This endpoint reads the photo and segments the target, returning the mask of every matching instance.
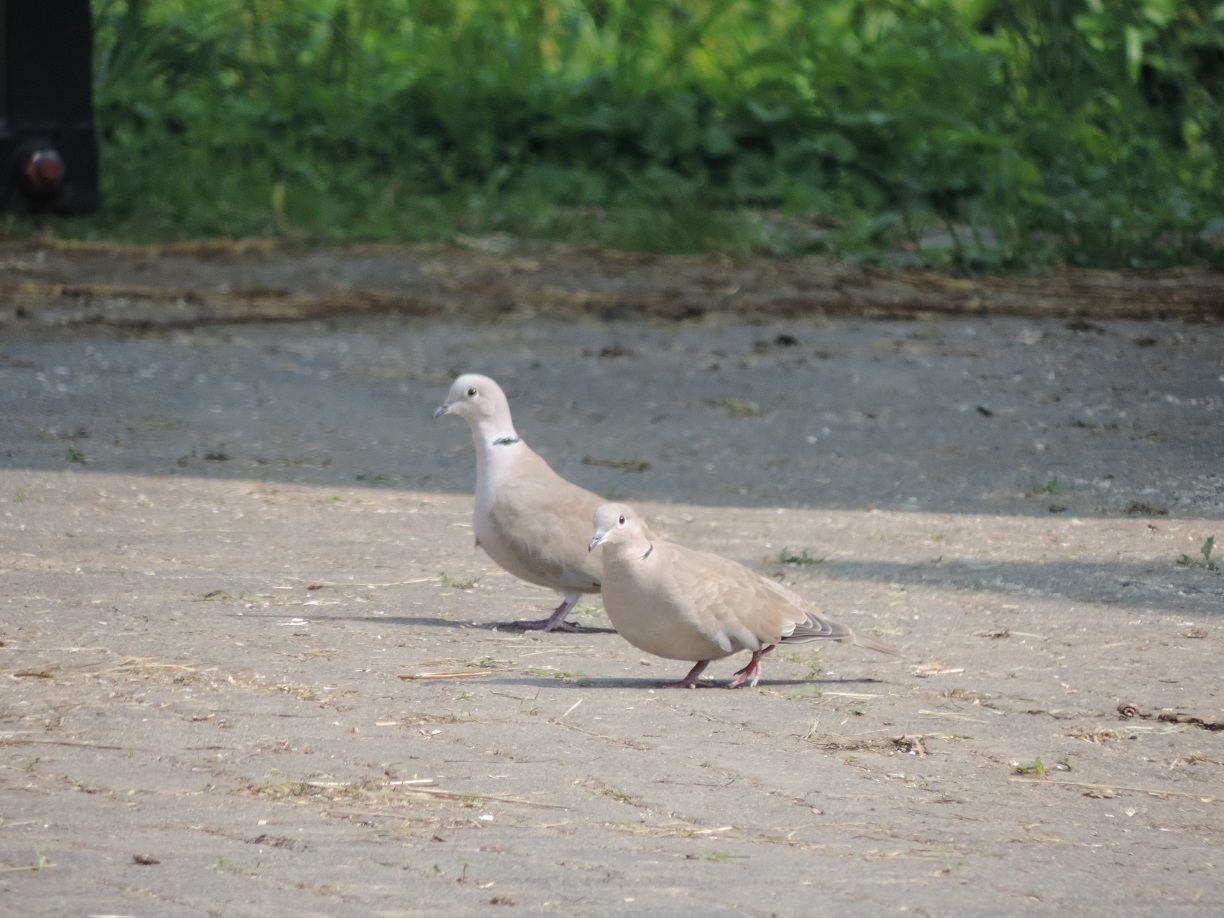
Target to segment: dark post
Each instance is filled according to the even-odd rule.
[[[89,0],[0,0],[0,199],[0,210],[52,210],[62,213],[88,212],[98,207],[98,154],[92,102],[92,27]]]

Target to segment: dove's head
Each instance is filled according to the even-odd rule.
[[[452,385],[445,402],[434,411],[433,418],[448,414],[455,414],[465,419],[474,429],[491,424],[499,428],[499,433],[514,435],[508,402],[504,393],[497,383],[489,377],[477,374],[465,374],[458,377]]]
[[[644,528],[637,514],[627,505],[616,503],[609,503],[599,507],[593,516],[594,534],[587,550],[592,550],[599,545],[631,545],[646,540]]]

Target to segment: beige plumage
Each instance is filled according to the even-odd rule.
[[[515,622],[520,627],[536,630],[577,630],[565,617],[582,594],[599,592],[602,574],[601,559],[587,550],[592,514],[604,501],[601,497],[561,478],[520,438],[514,428],[506,395],[494,380],[478,374],[464,374],[455,380],[445,401],[432,415],[455,414],[465,419],[470,426],[476,450],[477,478],[473,521],[476,542],[493,561],[518,578],[562,592],[564,599],[548,619]]]
[[[603,598],[605,610],[618,633],[640,649],[665,658],[697,661],[684,679],[668,687],[694,687],[709,662],[743,650],[751,651],[751,660],[727,685],[733,688],[748,680],[755,687],[761,675],[761,657],[777,644],[827,640],[859,644],[874,650],[899,656],[899,652],[876,641],[856,635],[849,627],[822,617],[793,592],[731,560],[652,538],[631,508],[615,503],[602,506],[593,514],[595,532],[588,548],[603,546]]]

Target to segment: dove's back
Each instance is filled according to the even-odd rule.
[[[605,554],[604,604],[618,632],[636,646],[662,657],[686,660],[715,660],[741,650],[757,650],[784,640],[809,618],[795,595],[770,583],[737,562],[665,541],[654,541],[646,558],[634,559],[615,553]]]
[[[539,455],[521,441],[514,444],[491,447],[485,462],[479,463],[474,518],[476,542],[494,561],[516,577],[563,592],[598,592],[602,577],[601,557],[586,550],[592,513],[604,502],[600,497],[558,476]]]

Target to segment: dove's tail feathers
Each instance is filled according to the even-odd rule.
[[[906,654],[888,645],[857,633],[848,626],[825,618],[809,610],[806,619],[796,624],[792,632],[782,637],[781,643],[802,643],[820,640],[829,640],[847,644],[856,644],[878,652],[904,658]]]
[[[859,634],[854,634],[849,642],[882,653],[899,657],[905,657],[904,653],[884,643]]]
[[[796,624],[792,632],[781,639],[786,643],[802,643],[820,640],[830,640],[846,643],[853,642],[856,637],[853,631],[848,627],[837,622],[829,620],[809,612],[806,619]]]

